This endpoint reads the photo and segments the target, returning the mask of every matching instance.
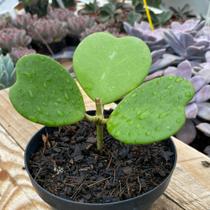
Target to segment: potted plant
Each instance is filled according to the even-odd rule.
[[[33,185],[41,197],[49,204],[57,209],[86,210],[128,209],[143,210],[149,209],[152,204],[166,189],[175,166],[176,158],[176,152],[173,144],[169,137],[180,129],[185,120],[184,107],[194,94],[194,90],[190,82],[181,78],[172,76],[160,78],[147,82],[140,86],[149,71],[151,60],[150,52],[146,44],[139,39],[132,37],[117,38],[105,32],[101,32],[90,35],[81,42],[74,53],[73,66],[79,83],[96,104],[96,111],[85,113],[85,108],[82,96],[76,83],[60,64],[47,56],[31,54],[23,57],[16,63],[17,81],[11,88],[9,94],[11,102],[18,112],[31,121],[47,125],[32,137],[25,151],[25,165]],[[124,98],[112,113],[104,113],[103,106],[119,99],[124,96]]]

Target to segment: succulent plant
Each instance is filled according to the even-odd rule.
[[[66,24],[60,21],[56,20],[51,20],[43,18],[41,18],[39,19],[33,23],[32,27],[28,30],[28,34],[32,37],[32,39],[36,41],[43,42],[43,40],[47,43],[59,42],[60,41],[66,36],[68,31],[67,30]]]
[[[184,111],[186,103],[193,97],[194,91],[192,85],[187,80],[171,76],[159,78],[148,82],[139,87],[148,73],[151,62],[150,52],[146,44],[137,38],[131,37],[116,38],[107,33],[96,33],[89,36],[82,41],[74,53],[73,62],[74,69],[78,80],[83,88],[92,100],[96,101],[96,116],[91,116],[85,113],[85,109],[83,99],[78,87],[75,82],[62,66],[51,58],[39,54],[25,56],[19,60],[16,66],[17,76],[17,81],[10,90],[9,96],[12,103],[18,112],[31,121],[51,126],[69,125],[77,122],[83,119],[96,123],[97,143],[98,150],[103,150],[103,131],[105,124],[110,135],[122,142],[128,144],[148,144],[166,139],[180,129],[185,121],[185,116]],[[103,116],[103,105],[110,103],[120,98],[125,95],[127,95],[110,115],[108,119]]]
[[[35,21],[39,18],[38,17],[37,15],[31,15],[30,13],[26,13],[26,14],[17,15],[15,19],[13,21],[13,25],[18,28],[21,29],[25,29],[27,31],[31,28],[34,22]]]
[[[74,12],[71,11],[67,9],[59,8],[52,8],[50,7],[48,11],[48,13],[47,18],[49,19],[53,19],[65,22],[67,22],[68,19],[75,16]]]
[[[67,25],[68,31],[68,35],[74,37],[80,37],[81,35],[85,30],[90,28],[96,24],[93,18],[92,18],[88,16],[73,16],[75,17],[71,17],[67,19]]]
[[[3,50],[9,51],[13,48],[11,47],[24,47],[28,46],[31,42],[31,37],[27,35],[25,30],[21,29],[17,29],[17,28],[12,27],[10,28],[5,28],[1,30],[0,31],[0,48],[4,49]]]
[[[48,0],[20,0],[22,1],[26,12],[31,13],[32,15],[36,14],[40,17],[45,16],[47,14],[48,4]]]
[[[127,34],[137,37],[141,39],[147,43],[149,47],[152,51],[158,49],[163,48],[166,46],[166,42],[164,39],[163,32],[166,30],[161,28],[159,29],[154,29],[156,30],[152,31],[149,25],[149,23],[143,21],[139,24],[140,23],[135,23],[132,27],[129,23],[125,22],[124,23],[124,28]]]
[[[35,50],[24,47],[20,47],[16,48],[12,48],[11,53],[10,51],[10,55],[13,61],[16,63],[18,59],[19,59],[23,56],[25,55],[32,54],[36,53],[36,52]]]
[[[0,52],[0,89],[3,89],[8,87],[12,85],[15,81],[15,69],[14,64],[9,54],[5,55],[1,54],[1,50]]]
[[[81,34],[81,40],[88,36],[88,35],[92,34],[96,32],[108,32],[114,35],[119,37],[120,36],[120,32],[119,28],[113,27],[112,24],[108,23],[104,23],[99,24],[96,24],[90,28],[88,28],[82,33]]]
[[[169,47],[168,51],[172,54],[178,55],[182,60],[186,60],[185,59],[194,61],[195,62],[201,63],[205,61],[205,53],[209,50],[210,44],[210,42],[209,41],[197,39],[193,37],[194,36],[189,33],[184,32],[177,34],[176,34],[172,31],[166,31],[168,32],[164,32],[165,39]]]
[[[176,34],[184,32],[192,34],[193,36],[197,35],[204,26],[205,25],[205,21],[204,21],[197,19],[189,19],[182,23],[181,22],[173,21],[170,25],[170,29]]]

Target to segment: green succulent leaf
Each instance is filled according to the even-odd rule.
[[[33,54],[22,57],[17,63],[16,66],[16,82],[11,88],[9,93],[10,99],[12,103],[16,110],[26,118],[34,122],[49,126],[58,126],[71,124],[76,122],[80,120],[84,117],[85,111],[83,99],[78,87],[75,82],[71,77],[69,73],[58,63],[49,57],[37,54]]]
[[[129,37],[117,38],[108,33],[103,32],[99,32],[91,35],[84,39],[79,45],[74,53],[73,62],[73,66],[78,80],[85,91],[93,100],[100,98],[103,104],[107,104],[119,99],[138,86],[144,79],[148,73],[151,62],[151,57],[149,49],[145,43],[139,39],[134,37]]]
[[[122,101],[112,113],[107,123],[108,132],[117,139],[122,142],[129,144],[148,144],[166,139],[175,133],[181,128],[185,121],[185,106],[187,103],[194,95],[194,90],[190,82],[179,77],[168,76],[156,79],[145,83],[133,91],[127,96]]]

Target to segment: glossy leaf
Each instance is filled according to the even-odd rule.
[[[146,44],[138,38],[132,37],[117,38],[105,32],[99,32],[91,35],[84,39],[76,49],[73,59],[73,66],[78,80],[85,91],[93,100],[100,98],[105,105],[119,99],[138,86],[144,79],[147,75],[151,64],[151,57],[150,52]]]
[[[187,107],[185,108],[185,112],[186,118],[191,119],[197,118],[196,117],[198,112],[198,108],[196,103],[194,103],[187,105]]]
[[[205,103],[207,102],[203,103],[199,103],[198,106],[198,116],[203,119],[208,120],[210,120],[210,103]]]
[[[190,80],[192,84],[194,87],[195,91],[197,91],[201,89],[206,83],[205,79],[201,76],[195,76]]]
[[[195,101],[198,102],[202,102],[206,101],[210,99],[210,85],[207,85],[203,87],[196,93],[195,97]]]
[[[18,112],[31,121],[50,126],[55,126],[66,125],[74,123],[80,120],[84,117],[85,112],[83,100],[80,92],[75,82],[71,77],[69,73],[58,63],[49,57],[37,54],[22,57],[17,63],[16,66],[17,81],[11,88],[9,93],[10,99],[13,105]]]
[[[197,128],[198,129],[203,132],[206,136],[210,137],[210,124],[208,123],[201,123],[196,126]]]
[[[194,90],[190,82],[179,77],[167,76],[169,77],[162,77],[145,83],[141,86],[133,91],[123,99],[116,109],[112,113],[108,121],[107,126],[108,132],[120,141],[129,144],[148,144],[165,139],[177,132],[183,125],[185,121],[185,106],[192,97],[194,93]]]

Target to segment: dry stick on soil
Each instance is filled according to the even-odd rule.
[[[112,177],[108,177],[108,178],[103,179],[95,182],[87,186],[88,187],[90,188],[91,187],[95,185],[105,181],[111,178]]]

